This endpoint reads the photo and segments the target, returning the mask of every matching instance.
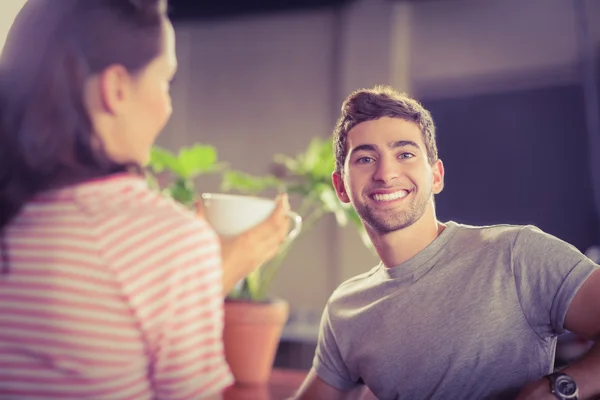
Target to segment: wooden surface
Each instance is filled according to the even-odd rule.
[[[283,400],[290,399],[300,387],[308,372],[303,370],[279,369],[275,368],[271,374],[271,378],[268,385],[246,385],[248,386],[234,385],[224,392],[224,400]],[[362,398],[364,400],[377,400],[368,390]]]

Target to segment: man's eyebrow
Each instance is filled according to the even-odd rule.
[[[388,143],[388,147],[392,149],[404,147],[413,147],[418,150],[420,150],[419,145],[415,142],[410,140],[398,140],[400,141],[395,141]],[[372,144],[363,144],[351,149],[351,153],[362,151],[377,151],[377,146]]]
[[[377,151],[377,146],[369,144],[363,144],[351,149],[351,151],[352,153],[360,151]]]
[[[390,142],[387,147],[394,149],[394,148],[405,147],[413,147],[419,150],[421,150],[420,149],[419,145],[415,142],[410,140],[400,140],[398,141]]]

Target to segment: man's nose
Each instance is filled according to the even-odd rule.
[[[400,168],[397,161],[390,157],[384,157],[379,159],[373,177],[374,180],[386,183],[391,181],[399,177],[401,173]]]

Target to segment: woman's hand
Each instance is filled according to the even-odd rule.
[[[276,207],[270,216],[264,221],[253,228],[237,236],[228,238],[220,237],[223,268],[223,287],[224,295],[227,295],[240,280],[275,256],[288,235],[290,228],[290,218],[286,215],[290,208],[287,194],[279,194],[276,199]],[[203,218],[203,208],[201,202],[197,206],[197,214]]]

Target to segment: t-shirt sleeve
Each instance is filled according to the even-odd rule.
[[[530,325],[539,336],[543,338],[565,333],[564,322],[570,304],[578,289],[598,266],[576,248],[562,240],[544,232],[533,226],[526,226],[520,232],[515,240],[512,255],[512,265],[519,297],[523,311]]]
[[[118,272],[124,294],[138,322],[141,335],[147,346],[149,365],[148,375],[158,399],[206,399],[219,394],[232,383],[232,377],[225,359],[222,339],[223,319],[222,270],[218,238],[205,222],[196,218],[184,218],[176,215],[172,218],[166,217],[156,218],[150,228],[139,234],[139,240],[131,236],[123,240],[135,252],[136,258],[121,252],[120,261],[129,260]]]
[[[313,367],[318,376],[324,381],[335,388],[342,390],[349,390],[359,385],[359,383],[352,380],[350,373],[343,359],[334,334],[332,319],[330,313],[330,305],[328,304],[325,308],[322,316],[317,346],[313,363]]]

